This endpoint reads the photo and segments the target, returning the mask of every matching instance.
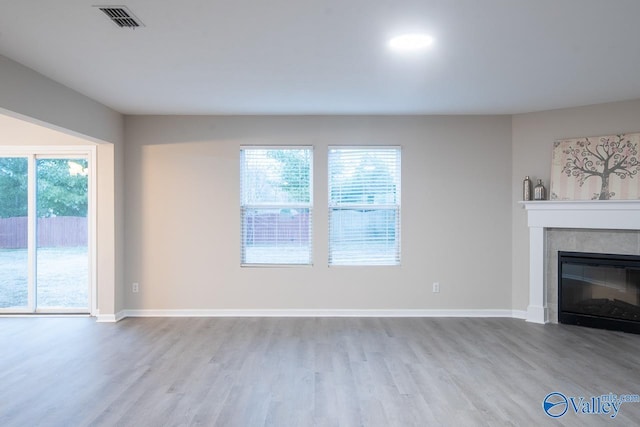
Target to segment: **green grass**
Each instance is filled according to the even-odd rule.
[[[74,247],[72,248],[40,248],[37,252],[37,304],[39,308],[88,308],[88,256],[86,247]],[[12,250],[0,249],[0,308],[27,308],[28,277],[27,254],[26,249]]]

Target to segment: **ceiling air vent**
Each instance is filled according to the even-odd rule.
[[[93,6],[96,7],[109,17],[109,19],[113,22],[118,26],[122,28],[130,28],[134,29],[140,27],[144,27],[144,24],[125,6],[114,6]]]

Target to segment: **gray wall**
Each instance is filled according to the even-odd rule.
[[[511,240],[510,236],[511,116],[415,117],[213,117],[137,116],[125,118],[126,240],[125,306],[130,309],[511,309]],[[239,174],[239,149],[241,144],[314,145],[314,244],[315,264],[310,267],[284,268],[240,268]],[[327,145],[402,145],[402,267],[327,267]],[[441,282],[441,294],[431,293],[433,281]],[[140,292],[134,295],[130,290],[132,282],[140,282]]]
[[[640,131],[640,100],[629,101],[517,115],[513,116],[512,153],[513,157],[512,204],[512,241],[513,253],[512,257],[513,309],[518,310],[525,310],[528,304],[528,273],[529,242],[526,213],[517,202],[522,198],[521,184],[525,175],[530,175],[533,179],[542,178],[548,189],[549,183],[553,140],[557,139],[588,136],[597,136]]]
[[[0,112],[64,133],[51,134],[57,143],[109,142],[98,146],[99,170],[99,289],[101,312],[112,313],[123,309],[218,308],[370,308],[525,309],[528,304],[528,233],[525,213],[519,205],[522,177],[543,178],[548,187],[552,141],[562,138],[640,131],[640,100],[509,116],[344,117],[128,117],[124,120],[118,113],[7,58],[0,56]],[[303,268],[243,269],[239,268],[238,153],[240,144],[306,144],[315,146],[315,266]],[[326,151],[329,144],[351,145],[374,144],[403,146],[403,265],[398,268],[327,268]],[[0,144],[15,145],[15,129],[3,122]],[[135,295],[129,290],[132,281],[141,282],[141,292]],[[441,294],[431,294],[431,282],[441,281]],[[458,253],[470,263],[462,269],[453,255]],[[40,144],[26,139],[17,143]]]
[[[0,56],[0,145],[93,145],[97,143],[97,186],[98,206],[97,229],[98,234],[97,255],[98,259],[97,266],[98,307],[101,314],[112,315],[123,308],[123,297],[120,291],[123,276],[124,246],[124,211],[122,203],[122,194],[124,186],[123,155],[123,119],[122,115],[105,106],[5,57]]]
[[[4,110],[12,115],[27,118],[32,122],[40,122],[46,126],[58,129],[90,140],[107,142],[116,144],[122,142],[122,115],[115,111],[6,57],[0,55],[0,113]]]

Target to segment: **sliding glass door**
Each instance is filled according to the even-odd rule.
[[[0,309],[26,310],[29,306],[29,259],[27,250],[28,234],[28,159],[23,157],[0,157]]]
[[[0,157],[0,311],[18,312],[89,313],[91,304],[90,269],[90,191],[89,155],[56,155],[32,154],[24,157]]]
[[[42,309],[57,309],[79,311],[88,311],[89,304],[88,295],[88,266],[89,262],[88,243],[88,162],[86,158],[50,158],[38,156],[36,160],[36,273],[36,307]]]

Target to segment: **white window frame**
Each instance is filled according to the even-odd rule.
[[[313,203],[314,197],[313,193],[314,169],[314,147],[301,145],[244,145],[240,147],[240,218],[240,263],[241,267],[298,267],[313,266]],[[247,150],[309,150],[311,153],[311,160],[309,164],[309,203],[258,203],[256,204],[244,203],[243,196],[243,151]],[[269,262],[261,263],[249,262],[245,262],[244,232],[243,228],[244,218],[244,211],[251,209],[307,209],[309,213],[309,219],[308,230],[309,240],[308,245],[309,259],[307,263]]]
[[[327,154],[328,198],[328,263],[329,267],[354,266],[370,267],[385,266],[400,266],[402,249],[401,240],[401,210],[402,150],[402,146],[361,145],[363,146],[329,146]],[[332,200],[331,150],[397,150],[399,155],[398,161],[396,197],[396,203],[392,204],[350,203],[334,203]],[[395,236],[396,254],[396,260],[392,262],[336,262],[333,258],[333,245],[335,244],[332,238],[332,228],[331,224],[332,218],[332,212],[336,210],[396,210]]]

